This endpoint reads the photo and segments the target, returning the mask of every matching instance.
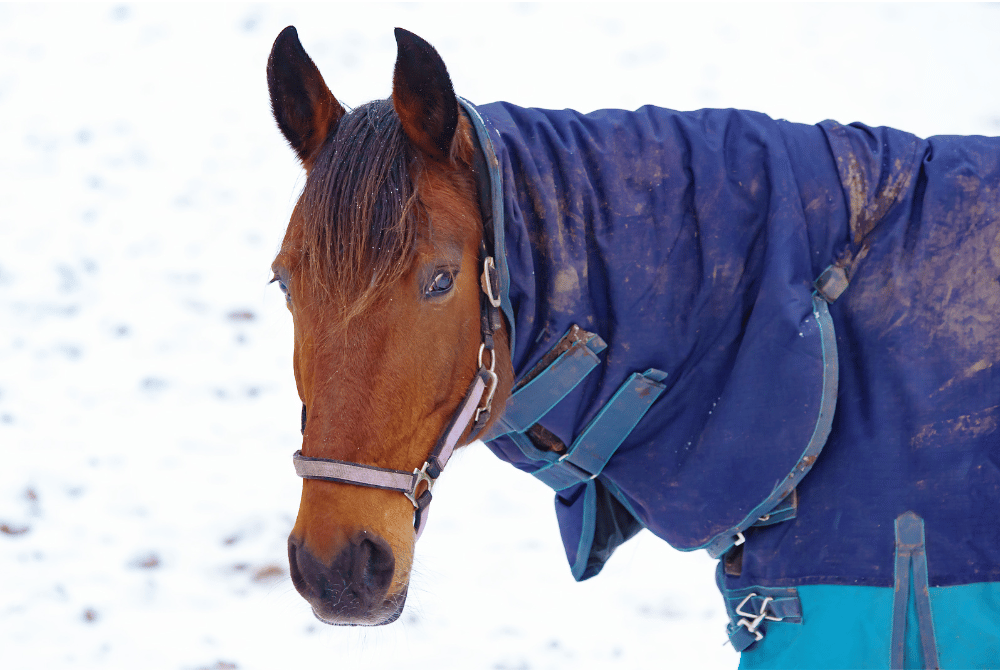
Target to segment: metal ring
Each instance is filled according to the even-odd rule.
[[[493,373],[495,368],[495,353],[493,348],[487,349],[490,353],[490,365],[487,369],[483,361],[483,355],[485,351],[487,351],[485,343],[481,343],[478,356],[478,361],[481,369],[486,369],[488,372]]]

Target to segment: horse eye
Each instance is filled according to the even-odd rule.
[[[286,302],[291,302],[291,297],[288,288],[282,279],[277,276],[274,276],[269,283],[278,283],[279,288],[286,297]]]
[[[435,274],[430,283],[425,291],[425,295],[440,295],[446,293],[452,289],[454,285],[454,274],[450,271],[440,271]]]

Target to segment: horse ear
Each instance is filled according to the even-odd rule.
[[[336,127],[345,111],[326,85],[318,69],[303,48],[294,27],[289,25],[276,38],[267,63],[267,78],[273,115],[281,131],[297,154],[307,171],[311,169],[313,163],[326,138]]]
[[[405,133],[411,142],[422,152],[439,161],[448,161],[452,144],[458,123],[458,103],[445,64],[435,49],[421,38],[401,28],[394,30],[398,51],[393,80],[393,102]]]

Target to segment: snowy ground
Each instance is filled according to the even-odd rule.
[[[549,490],[474,446],[455,460],[436,490],[431,524],[420,543],[410,600],[400,623],[374,630],[336,629],[318,624],[289,582],[284,552],[300,486],[288,458],[298,442],[298,408],[290,368],[290,320],[267,272],[303,178],[269,116],[264,69],[271,42],[284,25],[294,24],[336,95],[349,105],[388,94],[395,50],[391,27],[404,26],[438,46],[460,93],[474,101],[592,109],[604,106],[743,107],[806,123],[828,118],[892,125],[920,134],[1000,134],[1000,12],[997,6],[624,6],[596,6],[106,5],[0,5],[0,539],[0,667],[11,670],[64,668],[267,669],[292,667],[435,668],[731,668],[739,659],[724,643],[724,617],[707,556],[682,554],[645,533],[621,549],[597,579],[575,585],[561,553]]]

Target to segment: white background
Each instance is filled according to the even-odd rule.
[[[290,319],[268,272],[303,177],[270,118],[264,68],[273,38],[292,23],[335,94],[348,106],[389,94],[395,51],[392,27],[407,27],[435,45],[449,66],[457,93],[479,103],[502,99],[528,106],[590,109],[655,104],[676,108],[739,107],[811,124],[826,118],[891,125],[919,134],[1000,134],[1000,8],[993,6],[607,5],[530,6],[0,5],[0,577],[0,668],[101,668],[233,669],[314,668],[731,668],[739,657],[723,644],[725,617],[707,556],[678,553],[645,532],[621,549],[598,578],[576,585],[564,560],[548,489],[474,445],[455,458],[438,487],[428,530],[420,542],[407,610],[397,624],[375,630],[337,629],[317,623],[288,580],[284,545],[297,507],[299,486],[288,457],[298,444],[299,405],[292,380]]]

